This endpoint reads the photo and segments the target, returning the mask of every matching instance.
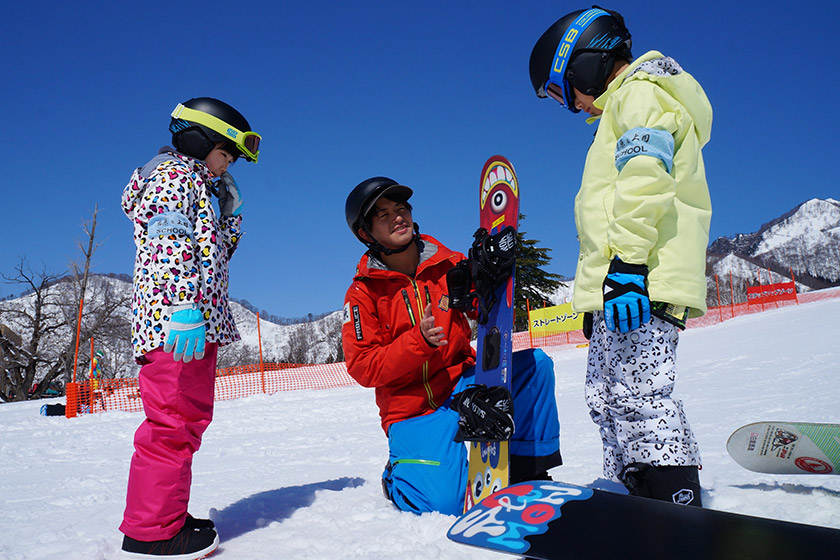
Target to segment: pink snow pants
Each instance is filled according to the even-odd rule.
[[[200,447],[202,435],[212,420],[214,397],[215,375],[218,344],[207,343],[204,359],[187,362],[174,361],[171,354],[160,348],[147,353],[139,374],[139,385],[146,418],[136,431],[134,441],[135,451],[131,459],[125,512],[120,531],[133,539],[144,541],[169,539],[180,531],[185,521],[190,494],[192,457]]]

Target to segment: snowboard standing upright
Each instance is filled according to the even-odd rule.
[[[503,386],[511,390],[514,280],[515,274],[512,270],[510,276],[504,284],[495,289],[490,303],[479,295],[479,323],[477,329],[477,357],[475,383],[490,386]],[[492,235],[509,226],[516,232],[518,227],[519,205],[519,185],[512,165],[506,158],[497,155],[488,159],[481,172],[479,196],[480,226]],[[464,511],[468,510],[491,493],[506,487],[509,480],[509,447],[507,441],[490,441],[486,442],[470,442],[469,450],[468,485],[465,498]]]

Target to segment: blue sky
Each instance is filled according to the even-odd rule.
[[[198,96],[220,97],[240,110],[263,137],[259,165],[239,161],[232,170],[242,190],[246,232],[231,266],[231,295],[278,315],[291,317],[339,309],[363,248],[347,229],[343,211],[346,195],[361,179],[384,174],[414,188],[414,216],[422,231],[465,253],[476,225],[478,178],[485,159],[498,152],[512,160],[521,181],[525,233],[553,250],[550,271],[573,277],[578,248],[573,220],[573,202],[594,128],[550,100],[537,100],[528,80],[528,57],[535,41],[556,18],[589,4],[521,1],[333,2],[91,2],[13,3],[3,9],[0,108],[10,144],[2,151],[0,272],[10,275],[21,256],[34,268],[62,272],[71,260],[81,260],[82,223],[100,205],[94,271],[131,274],[134,255],[130,224],[120,209],[120,193],[133,171],[169,142],[169,114],[177,103]],[[605,5],[622,13],[633,36],[636,56],[654,48],[672,56],[701,82],[714,108],[713,136],[704,153],[714,209],[710,238],[751,232],[810,198],[840,197],[835,166],[840,159],[836,102],[840,75],[835,40],[840,4],[832,1],[801,3],[797,14],[787,2],[688,2],[616,1]],[[19,287],[0,283],[0,296],[19,292]]]

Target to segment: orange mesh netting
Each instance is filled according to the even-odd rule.
[[[216,374],[215,393],[215,401],[230,400],[263,393],[268,394],[280,391],[307,389],[322,389],[353,386],[355,382],[348,374],[344,363],[307,365],[274,363],[264,363],[261,371],[259,364],[241,366],[219,369]],[[137,378],[86,381],[74,384],[68,384],[67,401],[68,417],[72,407],[76,413],[94,413],[109,410],[119,410],[131,412],[143,410]],[[75,386],[71,391],[69,385]]]

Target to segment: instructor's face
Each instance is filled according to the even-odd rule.
[[[373,211],[373,219],[371,225],[371,232],[375,240],[385,247],[391,249],[398,249],[411,241],[414,233],[414,225],[411,213],[405,203],[392,201],[383,197],[378,200]]]

